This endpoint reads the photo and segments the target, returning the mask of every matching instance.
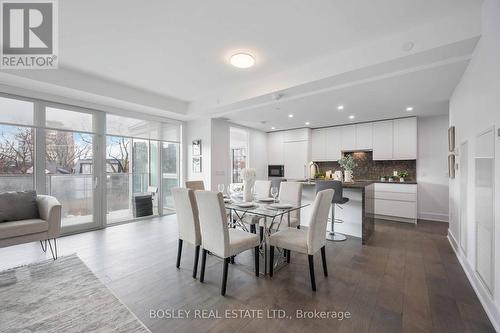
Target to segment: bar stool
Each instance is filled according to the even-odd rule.
[[[334,223],[341,223],[344,221],[340,219],[335,219],[335,206],[338,205],[342,209],[341,205],[347,203],[349,200],[349,198],[343,197],[343,189],[342,182],[337,180],[331,181],[328,180],[324,181],[316,181],[316,188],[315,186],[316,193],[323,190],[328,189],[334,189],[334,195],[332,200],[331,211],[331,219],[329,219],[331,222],[331,229],[326,234],[326,239],[332,241],[344,241],[348,238],[344,234],[340,233],[334,231]]]

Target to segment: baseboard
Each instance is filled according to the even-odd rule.
[[[497,332],[500,332],[500,310],[494,302],[493,298],[480,279],[475,271],[473,267],[471,267],[467,259],[464,255],[455,238],[452,233],[448,229],[448,235],[447,237],[461,265],[465,272],[467,277],[473,288],[485,311],[492,324]]]
[[[449,215],[447,214],[436,213],[428,212],[418,212],[417,214],[419,219],[434,221],[443,222],[449,222]]]
[[[402,217],[389,216],[387,215],[375,214],[374,217],[376,219],[381,219],[386,220],[399,222],[416,224],[417,223],[417,219],[406,218]]]

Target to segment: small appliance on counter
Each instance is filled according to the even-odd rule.
[[[342,181],[343,178],[342,171],[338,170],[334,172],[333,177],[334,180]]]
[[[283,178],[284,176],[284,165],[268,165],[268,177],[276,177]]]
[[[312,161],[309,164],[309,179],[314,179],[319,171],[319,165]]]

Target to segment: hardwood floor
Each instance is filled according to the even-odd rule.
[[[226,297],[219,296],[223,261],[208,255],[204,284],[192,278],[194,247],[184,243],[180,270],[175,269],[177,250],[177,229],[174,215],[61,238],[58,243],[60,256],[76,252],[95,274],[154,332],[223,332],[236,330],[240,332],[301,332],[305,330],[321,332],[495,332],[446,238],[448,224],[435,222],[422,221],[415,225],[377,220],[375,231],[367,246],[361,246],[361,240],[351,238],[344,242],[327,242],[326,251],[329,274],[327,278],[323,276],[320,253],[314,257],[317,292],[311,292],[307,256],[292,252],[291,264],[276,272],[272,279],[255,276],[253,272],[253,252],[249,251],[236,257],[236,264],[229,267]],[[292,318],[278,319],[265,318],[215,319],[166,319],[150,318],[150,310],[171,310],[191,310],[191,317],[195,309],[218,310],[221,316],[226,309],[243,309],[284,310]],[[41,250],[38,242],[0,249],[0,270],[48,258]],[[351,319],[295,319],[296,310],[350,311]]]

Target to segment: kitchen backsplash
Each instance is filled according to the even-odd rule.
[[[392,175],[394,170],[399,171],[407,171],[410,176],[406,179],[409,181],[416,181],[416,160],[394,160],[375,161],[373,160],[371,151],[363,151],[361,152],[354,152],[344,153],[347,154],[352,155],[359,165],[353,170],[355,180],[356,179],[361,180],[377,180],[384,176],[388,176]],[[320,171],[325,173],[328,169],[334,172],[337,170],[342,170],[338,162],[317,162]]]

